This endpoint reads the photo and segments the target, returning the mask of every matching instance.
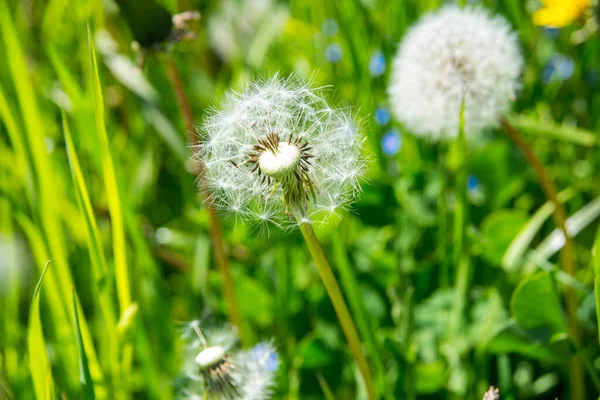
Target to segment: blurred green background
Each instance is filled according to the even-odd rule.
[[[600,213],[600,40],[589,24],[579,20],[561,30],[534,27],[530,15],[539,5],[538,1],[498,0],[472,2],[506,17],[518,32],[526,61],[522,86],[511,117],[547,168],[564,200],[575,239],[577,274],[572,278],[560,270],[557,253],[562,244],[551,218],[552,210],[524,157],[501,130],[489,131],[469,143],[467,239],[472,271],[466,291],[456,291],[452,228],[457,161],[450,145],[426,143],[411,136],[391,117],[385,91],[391,60],[404,33],[419,16],[444,4],[438,0],[222,1],[167,0],[160,2],[171,14],[196,9],[202,16],[187,27],[198,37],[175,44],[155,46],[170,30],[169,19],[141,0],[127,20],[128,0],[119,5],[109,0],[0,0],[0,398],[29,399],[47,391],[49,398],[87,398],[92,384],[97,398],[168,399],[178,397],[182,358],[180,336],[183,324],[198,317],[204,327],[227,329],[228,311],[210,246],[208,219],[191,166],[188,134],[170,75],[177,69],[197,125],[228,89],[241,89],[251,78],[293,74],[333,88],[329,93],[333,105],[351,106],[367,138],[365,151],[372,160],[362,198],[340,221],[317,230],[330,261],[350,302],[359,302],[366,312],[357,322],[379,388],[387,399],[479,399],[491,384],[500,387],[503,399],[569,399],[568,362],[576,350],[568,336],[562,296],[565,287],[575,288],[582,339],[579,351],[586,364],[586,399],[599,396],[600,353],[593,283],[595,275],[593,250]],[[223,217],[224,240],[245,330],[245,346],[272,339],[280,354],[275,399],[362,398],[355,367],[330,302],[298,231],[260,230]],[[143,32],[148,46],[161,49],[141,51],[130,43]],[[33,293],[47,260],[51,260],[38,298]],[[81,385],[79,365],[88,365],[91,380]],[[79,331],[88,359],[80,360]],[[97,63],[91,54],[89,37],[95,43]],[[76,329],[74,307],[77,311],[80,329]]]

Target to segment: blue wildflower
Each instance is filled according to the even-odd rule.
[[[392,157],[396,155],[399,151],[401,147],[402,143],[402,138],[399,132],[395,129],[391,129],[383,136],[381,144],[382,148],[385,155]]]
[[[372,53],[369,63],[369,70],[372,76],[377,77],[381,76],[385,72],[386,66],[386,58],[381,50],[377,50]]]

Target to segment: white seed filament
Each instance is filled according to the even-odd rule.
[[[262,173],[273,178],[283,178],[292,175],[295,171],[301,159],[301,151],[296,145],[285,142],[280,142],[276,151],[274,152],[268,149],[261,154],[259,160],[259,165]]]

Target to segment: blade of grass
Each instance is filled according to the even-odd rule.
[[[100,308],[105,322],[104,326],[106,330],[109,350],[114,375],[118,375],[119,368],[118,337],[116,328],[117,320],[114,313],[115,308],[112,299],[109,285],[102,283],[108,281],[108,269],[102,246],[97,224],[92,205],[81,169],[66,117],[63,112],[62,116],[63,122],[63,128],[68,158],[76,196],[80,210],[84,217],[86,235],[92,268],[92,275],[98,288]]]
[[[502,260],[502,264],[505,269],[511,269],[517,267],[519,262],[522,260],[527,249],[545,221],[551,216],[555,208],[552,202],[548,201],[539,208],[515,237],[505,252]],[[559,193],[556,197],[563,203],[572,198],[576,193],[572,188],[568,188]]]
[[[125,316],[132,305],[131,291],[126,250],[126,242],[123,212],[114,164],[111,153],[105,122],[104,104],[94,43],[89,24],[87,30],[90,66],[92,73],[92,89],[94,104],[94,115],[96,123],[95,132],[98,138],[103,177],[108,203],[109,212],[111,217],[112,239],[115,277],[121,318]],[[123,358],[120,373],[116,375],[121,382],[128,382],[132,359],[132,345],[128,340],[123,345]]]
[[[598,197],[585,205],[566,220],[566,228],[570,236],[574,237],[600,216],[600,197]],[[536,255],[545,259],[552,257],[555,253],[563,248],[566,243],[564,233],[561,228],[557,228],[535,248]]]
[[[552,122],[540,121],[523,115],[511,114],[506,117],[509,122],[518,129],[528,134],[556,139],[583,146],[588,147],[593,147],[599,144],[598,136],[596,133],[572,126],[560,125]]]
[[[39,295],[43,281],[51,261],[47,261],[34,290],[29,316],[29,320],[27,337],[29,360],[29,367],[34,386],[35,395],[39,399],[45,399],[47,394],[46,383],[49,378],[48,376],[51,372],[50,364],[48,356],[46,352],[46,346],[43,332],[41,322],[39,305],[40,301]]]
[[[2,86],[0,84],[0,117],[6,129],[11,145],[16,157],[17,162],[14,171],[19,174],[23,174],[23,181],[29,180],[29,158],[26,152],[25,144],[22,139],[22,135],[18,127],[16,120],[15,115],[6,99]],[[28,200],[31,201],[31,194],[28,189],[27,193],[29,196]]]
[[[59,296],[63,314],[68,316],[69,308],[66,297],[70,289],[74,287],[67,260],[67,252],[62,228],[60,222],[60,211],[59,206],[68,202],[65,194],[58,191],[51,162],[45,147],[45,125],[39,110],[33,85],[30,77],[25,59],[10,12],[5,0],[0,0],[0,34],[4,43],[5,57],[15,90],[26,130],[26,140],[28,151],[32,161],[32,169],[36,190],[35,200],[36,204],[35,210],[52,258],[54,267],[48,274],[54,275],[55,281],[60,289],[54,295]],[[89,328],[84,320],[82,324],[82,333],[89,352],[91,373],[97,381],[103,380],[103,374],[98,362]],[[76,349],[71,342],[64,342],[65,346],[72,347],[66,350],[74,353]],[[68,375],[69,383],[76,385],[72,375]],[[72,362],[73,357],[67,356],[65,362]],[[75,370],[75,365],[68,370]]]
[[[317,374],[316,375],[324,397],[327,400],[335,400],[335,396],[332,391],[329,385],[323,376],[321,372],[317,372]]]
[[[598,327],[599,337],[599,343],[600,341],[600,227],[599,227],[596,235],[595,242],[593,249],[593,266],[595,275],[594,284],[594,288],[596,304],[596,310]]]
[[[96,123],[96,133],[100,145],[99,150],[101,155],[103,176],[108,202],[109,211],[111,216],[112,228],[113,250],[114,254],[116,283],[121,315],[127,310],[132,303],[130,288],[129,275],[127,264],[126,247],[122,208],[113,159],[111,154],[105,122],[103,98],[94,43],[89,25],[87,29],[89,50],[90,64],[92,71],[92,89],[94,100],[94,112]]]
[[[72,302],[74,319],[76,336],[79,353],[79,376],[81,388],[81,399],[86,400],[95,400],[94,384],[89,370],[88,361],[80,329],[79,315],[77,309],[77,301],[74,291],[72,297]]]

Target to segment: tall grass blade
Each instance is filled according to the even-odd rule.
[[[90,29],[88,24],[88,39],[90,62],[92,73],[92,89],[94,100],[94,114],[96,122],[96,132],[100,146],[100,152],[103,175],[112,225],[112,235],[117,291],[121,315],[131,304],[131,296],[128,267],[127,262],[125,234],[122,207],[113,160],[111,154],[105,122],[104,104],[94,43]]]
[[[39,305],[40,301],[39,295],[43,281],[51,261],[47,261],[33,293],[29,316],[29,320],[27,337],[29,361],[29,367],[34,386],[34,389],[37,399],[47,399],[47,382],[50,378],[51,370],[48,356],[46,352],[46,346],[43,332],[41,322]]]
[[[81,387],[81,399],[86,400],[95,400],[94,384],[89,370],[88,361],[80,329],[79,315],[77,309],[77,300],[74,292],[73,294],[72,301],[77,344],[79,352],[79,376]]]
[[[74,287],[67,260],[67,254],[62,227],[60,221],[61,215],[60,204],[69,202],[66,196],[57,189],[55,176],[45,144],[45,124],[38,107],[33,85],[8,5],[5,0],[0,0],[0,35],[3,41],[4,57],[7,63],[17,97],[25,127],[26,144],[32,161],[32,169],[36,192],[34,197],[36,214],[54,265],[49,274],[54,275],[54,279],[60,289],[53,294],[60,300],[63,317],[68,315],[68,301],[65,295]],[[96,379],[101,380],[103,374],[98,362],[89,329],[85,321],[82,325],[82,333],[89,351],[91,370]],[[62,341],[69,351],[75,351],[75,347],[68,341]],[[65,362],[69,363],[72,357],[65,357]]]

